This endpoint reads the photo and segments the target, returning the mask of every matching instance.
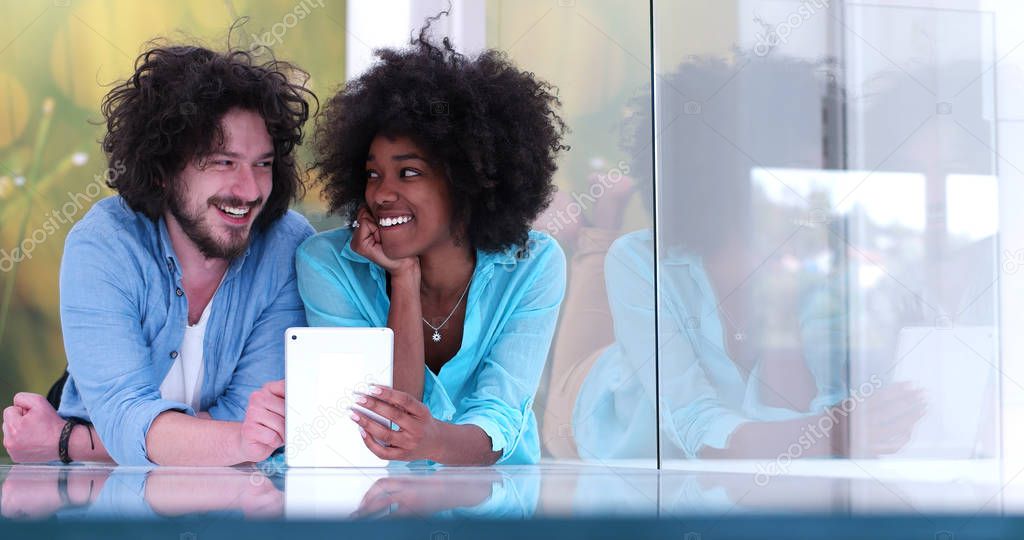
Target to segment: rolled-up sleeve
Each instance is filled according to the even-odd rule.
[[[704,445],[721,449],[727,446],[729,438],[739,425],[750,420],[737,410],[725,404],[705,370],[717,367],[701,365],[696,348],[716,312],[703,313],[701,309],[702,294],[691,272],[700,270],[688,264],[668,265],[661,269],[663,281],[672,281],[679,295],[665,299],[661,307],[657,344],[650,334],[655,326],[655,294],[653,268],[653,250],[631,249],[632,245],[617,242],[609,252],[606,262],[607,288],[615,326],[616,342],[622,350],[627,372],[640,381],[641,385],[622,385],[643,390],[644,396],[632,396],[633,401],[645,400],[652,404],[658,398],[655,385],[655,351],[661,358],[659,366],[661,411],[660,432],[668,443],[680,449],[687,458],[697,457]]]
[[[504,462],[513,454],[521,440],[532,414],[532,405],[548,354],[565,290],[565,256],[554,241],[549,240],[544,250],[537,254],[536,268],[524,293],[515,305],[491,348],[482,359],[474,379],[475,387],[458,405],[459,413],[452,421],[456,424],[472,424],[481,428],[490,438],[492,451],[503,453],[496,463]]]
[[[846,376],[847,360],[846,350],[848,322],[844,312],[834,308],[843,304],[837,290],[838,286],[832,279],[819,283],[815,279],[802,295],[800,318],[800,328],[805,362],[815,381],[817,393],[809,407],[810,412],[816,414],[838,403],[848,396]]]
[[[195,411],[182,403],[162,399],[152,370],[151,351],[143,335],[140,303],[141,291],[135,290],[142,283],[123,280],[123,269],[109,264],[110,260],[133,260],[116,236],[100,230],[77,228],[68,235],[61,264],[60,279],[60,309],[62,329],[69,371],[101,439],[114,460],[121,465],[152,465],[147,456],[146,435],[154,419],[164,411],[175,410],[195,415]]]

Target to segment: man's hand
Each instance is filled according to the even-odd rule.
[[[369,394],[357,394],[357,403],[391,421],[398,425],[400,431],[395,431],[378,423],[367,416],[354,411],[352,413],[353,420],[360,426],[363,439],[368,449],[381,459],[390,460],[412,461],[423,459],[436,459],[440,448],[440,421],[434,419],[428,407],[408,394],[391,388],[372,386]]]
[[[260,390],[252,393],[240,431],[239,448],[243,461],[258,462],[267,458],[278,448],[284,445],[285,421],[285,380],[280,380],[265,384]]]
[[[13,405],[4,409],[2,430],[4,447],[14,462],[25,463],[54,461],[59,459],[58,448],[59,437],[65,421],[42,395],[24,392],[14,395]]]

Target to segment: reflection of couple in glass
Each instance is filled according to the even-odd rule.
[[[751,179],[753,170],[831,168],[828,127],[838,121],[844,95],[825,66],[782,58],[737,58],[735,62],[696,58],[657,78],[657,242],[651,228],[619,236],[620,221],[604,217],[621,213],[628,195],[615,191],[598,201],[588,223],[559,235],[562,242],[577,244],[570,265],[571,280],[551,366],[543,441],[553,456],[591,458],[654,458],[656,429],[660,429],[662,459],[709,457],[775,457],[799,445],[798,457],[850,455],[848,432],[858,423],[857,455],[893,454],[905,445],[926,408],[922,392],[913,385],[876,376],[870,393],[852,393],[847,374],[849,319],[845,298],[848,276],[841,258],[846,249],[838,224],[822,220],[814,226],[798,226],[816,206],[813,193],[801,209],[773,203]],[[653,211],[650,162],[651,118],[642,114],[628,123],[626,149],[635,154],[632,175],[648,210]],[[784,179],[769,176],[779,189],[786,190]],[[657,323],[657,346],[651,335]],[[637,103],[651,102],[648,94]]]

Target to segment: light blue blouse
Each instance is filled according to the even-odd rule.
[[[703,447],[726,448],[730,434],[743,422],[787,420],[820,412],[845,397],[842,363],[843,326],[827,315],[828,299],[822,297],[820,288],[809,290],[802,303],[801,332],[805,361],[817,384],[817,395],[807,412],[763,405],[759,392],[760,363],[745,378],[726,351],[723,326],[718,314],[718,301],[698,256],[681,252],[663,256],[659,270],[660,299],[658,348],[660,383],[662,457],[666,459],[695,458]],[[627,234],[614,242],[605,261],[606,284],[614,323],[615,342],[598,358],[583,384],[573,412],[576,444],[581,457],[599,459],[653,457],[655,449],[655,305],[653,233],[649,229]]]
[[[423,400],[436,418],[447,422],[478,425],[491,438],[492,450],[503,452],[497,463],[520,464],[536,463],[540,456],[537,424],[532,405],[548,354],[565,290],[565,256],[555,240],[546,234],[532,231],[525,251],[514,248],[499,252],[477,251],[477,261],[469,289],[461,349],[435,374],[425,366]],[[391,302],[386,292],[386,271],[351,249],[351,231],[347,228],[328,231],[312,236],[297,249],[296,260],[299,292],[305,304],[308,323],[313,326],[362,327],[385,327]]]

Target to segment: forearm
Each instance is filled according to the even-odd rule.
[[[244,462],[241,452],[240,435],[241,423],[196,418],[176,411],[168,411],[159,415],[152,423],[146,437],[146,446],[149,459],[158,465],[203,466],[229,466]]]
[[[410,395],[419,400],[423,399],[424,371],[424,359],[422,309],[420,298],[420,277],[418,267],[401,274],[391,274],[391,305],[388,317],[388,327],[394,331],[395,340],[394,347],[394,372],[393,387]]]
[[[799,457],[828,457],[836,454],[841,447],[841,430],[839,425],[829,420],[829,429],[824,429],[826,415],[822,414],[783,421],[759,422],[751,422],[739,425],[730,437],[726,448],[722,449],[704,447],[699,457],[713,459],[723,458],[746,459],[776,458],[781,454],[791,452],[790,447],[795,444],[801,448]]]
[[[491,440],[484,430],[478,426],[471,424],[455,424],[439,422],[439,438],[441,442],[434,456],[428,457],[433,461],[446,465],[483,466],[493,465],[502,455],[501,451],[496,452],[491,450]]]
[[[73,429],[68,442],[68,450],[69,456],[73,461],[80,462],[114,462],[100,439],[98,434],[93,426],[85,425],[76,425]]]

